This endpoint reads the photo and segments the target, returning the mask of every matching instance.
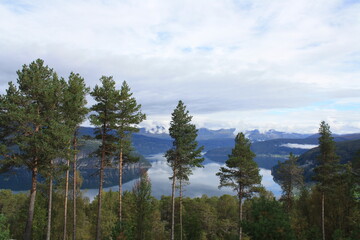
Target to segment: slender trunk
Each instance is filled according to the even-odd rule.
[[[179,196],[179,204],[180,220],[180,240],[184,239],[183,238],[183,227],[182,212],[182,181],[180,178],[180,187],[179,191],[180,189]]]
[[[65,182],[65,190],[64,207],[64,218],[63,235],[63,240],[66,240],[67,230],[67,214],[68,198],[68,194],[69,176],[69,172],[70,160],[68,157],[67,164],[67,168]]]
[[[35,202],[37,187],[37,179],[38,171],[37,167],[34,167],[32,170],[32,186],[30,192],[30,200],[28,213],[28,217],[24,234],[23,239],[26,240],[31,240],[32,238],[32,229],[34,213]],[[37,160],[35,157],[35,166],[37,166]]]
[[[76,134],[75,132],[73,148],[74,148],[74,152],[73,171],[73,240],[77,239],[76,238],[76,220],[77,216],[76,211],[76,204],[77,186],[77,147],[77,139]]]
[[[48,209],[48,216],[47,231],[46,240],[50,240],[51,232],[51,228],[52,210],[52,201],[53,183],[53,178],[52,173],[50,173],[49,186],[49,192]],[[52,162],[51,160],[51,164],[52,166]]]
[[[172,192],[172,210],[171,227],[171,238],[169,239],[174,240],[174,232],[175,228],[173,227],[175,227],[174,223],[175,209],[175,170],[173,170]]]
[[[119,160],[119,221],[121,225],[122,217],[122,182],[123,166],[123,155],[122,148],[120,149]]]
[[[325,200],[324,202],[325,195],[324,197],[324,192],[322,192],[322,215],[321,219],[322,225],[322,239],[325,240],[325,218],[324,214],[325,212],[324,204]]]
[[[101,217],[102,199],[102,195],[104,172],[105,151],[105,146],[104,148],[105,142],[105,129],[103,130],[102,143],[101,157],[100,168],[100,181],[99,185],[98,204],[98,213],[96,231],[96,240],[100,240],[101,238]]]
[[[243,195],[239,194],[239,240],[243,239],[242,238],[242,227],[243,211],[243,207],[242,196]]]

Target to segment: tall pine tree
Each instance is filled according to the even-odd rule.
[[[85,117],[88,112],[88,108],[85,107],[86,103],[86,96],[90,89],[86,87],[84,79],[78,74],[72,72],[69,77],[66,88],[64,94],[64,103],[63,108],[66,115],[65,122],[69,127],[72,131],[72,138],[68,140],[68,146],[73,149],[73,216],[73,240],[77,239],[76,238],[76,198],[77,188],[76,190],[77,183],[76,179],[77,179],[77,131],[79,126],[85,119]],[[69,176],[71,156],[70,157],[70,153],[67,157],[67,161],[66,163],[67,167],[65,181],[65,187],[64,210],[64,218],[63,239],[65,240],[67,237],[67,218],[68,200],[68,196]]]
[[[335,183],[336,185],[336,179],[339,173],[339,159],[335,151],[335,143],[333,139],[332,134],[330,130],[330,126],[323,120],[320,125],[319,132],[319,143],[320,155],[318,156],[318,160],[319,164],[314,170],[315,173],[314,180],[318,182],[318,187],[321,193],[321,222],[322,234],[323,240],[327,239],[326,238],[325,219],[325,200],[326,194],[329,194],[332,190]]]
[[[183,102],[179,101],[177,106],[174,110],[172,114],[172,120],[170,124],[169,132],[170,136],[174,139],[172,148],[166,152],[165,156],[172,170],[173,174],[170,178],[172,181],[172,202],[171,233],[171,239],[174,239],[175,222],[174,224],[175,208],[175,188],[177,179],[182,180],[188,180],[188,176],[192,173],[192,168],[197,167],[202,167],[202,163],[204,159],[201,156],[201,152],[203,149],[203,147],[198,147],[198,144],[196,140],[197,134],[197,130],[194,124],[191,124],[192,116],[189,115],[189,112]],[[180,211],[180,217],[182,214]],[[179,225],[182,225],[181,221]]]
[[[227,161],[225,162],[226,166],[220,168],[220,171],[216,175],[220,177],[220,183],[219,188],[224,187],[231,187],[237,194],[239,201],[239,217],[238,230],[239,240],[243,239],[242,238],[242,231],[243,209],[243,199],[251,197],[261,183],[262,178],[259,173],[259,169],[257,163],[252,159],[256,156],[250,149],[250,142],[243,133],[238,133],[235,139],[235,146],[232,150],[232,152],[229,156]]]
[[[38,59],[28,65],[23,65],[23,68],[17,72],[18,77],[17,82],[18,88],[10,81],[6,94],[0,98],[0,117],[1,127],[6,130],[1,134],[1,143],[7,147],[1,147],[5,157],[1,162],[1,167],[5,168],[13,166],[25,166],[31,171],[32,177],[28,215],[26,226],[24,234],[24,239],[32,239],[32,229],[35,207],[35,203],[37,188],[37,179],[40,172],[47,172],[52,169],[50,161],[58,157],[61,153],[65,144],[63,141],[69,131],[59,115],[61,111],[61,103],[58,99],[62,99],[63,87],[64,85],[62,81],[52,69],[44,65],[44,60]]]
[[[96,153],[100,158],[99,175],[99,183],[98,206],[98,211],[96,231],[96,238],[97,240],[101,239],[101,219],[102,199],[102,195],[104,176],[104,170],[105,166],[109,164],[116,150],[115,142],[117,140],[113,133],[111,133],[115,128],[116,121],[117,115],[116,113],[117,109],[117,104],[120,98],[120,92],[115,89],[115,82],[112,77],[103,76],[100,80],[103,86],[96,85],[92,92],[90,94],[95,98],[96,104],[91,107],[91,110],[95,112],[94,114],[91,114],[90,119],[91,123],[96,126],[96,138],[101,140],[101,144],[98,149]]]
[[[68,116],[63,107],[65,103],[64,94],[67,86],[65,81],[61,78],[58,84],[57,91],[57,96],[51,107],[47,116],[50,121],[46,130],[49,134],[47,143],[53,148],[52,154],[48,154],[48,163],[46,168],[40,171],[40,175],[47,177],[48,187],[48,209],[47,230],[46,239],[50,240],[51,236],[52,210],[53,188],[53,180],[60,177],[63,172],[63,166],[61,161],[58,160],[61,158],[66,158],[68,151],[66,145],[72,134],[71,128],[67,125],[65,120],[67,116]]]
[[[131,144],[130,139],[133,132],[139,132],[137,125],[145,119],[146,115],[141,112],[141,105],[136,103],[136,99],[131,95],[130,88],[124,80],[120,92],[120,96],[116,106],[117,107],[116,114],[116,125],[115,129],[117,134],[118,140],[119,162],[118,161],[119,175],[119,221],[121,224],[122,218],[122,189],[123,167],[124,163],[138,160],[138,158],[131,156]]]

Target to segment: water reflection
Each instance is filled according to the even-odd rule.
[[[185,186],[184,197],[199,197],[204,194],[211,196],[220,196],[224,194],[229,194],[234,195],[235,193],[229,188],[224,188],[218,189],[219,182],[219,178],[215,175],[223,165],[205,159],[204,168],[198,168],[193,171],[193,175],[190,176],[190,181],[189,185]],[[162,154],[161,154],[146,157],[152,163],[152,167],[147,171],[152,184],[152,195],[157,198],[159,198],[163,195],[171,196],[171,182],[169,178],[171,175],[171,170]],[[260,173],[263,177],[262,182],[266,189],[273,192],[276,197],[281,195],[281,187],[273,181],[271,171],[266,169],[260,169]],[[84,190],[84,195],[88,197],[92,200],[98,193],[98,189],[90,189],[88,190]],[[125,183],[123,186],[124,191],[131,191],[132,188],[136,180]],[[118,186],[114,186],[103,189],[106,191],[118,191]]]

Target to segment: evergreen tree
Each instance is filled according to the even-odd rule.
[[[302,168],[296,164],[298,158],[290,152],[289,159],[284,162],[283,163],[279,162],[277,172],[278,180],[283,192],[282,199],[283,200],[285,201],[287,210],[289,211],[292,209],[293,205],[293,194],[294,188],[301,189],[299,188],[303,186],[303,168]]]
[[[87,102],[86,100],[86,96],[90,90],[86,86],[83,78],[78,74],[72,72],[69,77],[66,88],[64,94],[64,101],[63,110],[65,114],[65,122],[73,132],[73,137],[69,141],[68,146],[73,148],[73,239],[76,240],[76,198],[77,188],[76,190],[77,182],[77,142],[77,130],[80,124],[85,120],[85,116],[88,112],[88,110],[85,106]],[[63,239],[66,240],[67,228],[67,217],[68,189],[69,181],[70,159],[70,155],[68,155],[66,164],[67,166],[65,184],[64,211],[64,220]]]
[[[331,191],[336,181],[339,171],[339,159],[335,152],[335,143],[332,136],[329,125],[323,121],[322,121],[320,125],[319,132],[320,135],[319,140],[319,144],[320,154],[318,158],[319,164],[314,170],[315,174],[314,178],[318,183],[318,187],[321,193],[321,222],[322,234],[323,240],[327,239],[326,238],[325,225],[325,195]]]
[[[220,177],[220,183],[219,187],[232,187],[237,194],[239,201],[239,225],[238,232],[240,240],[242,239],[242,228],[243,210],[242,212],[243,204],[243,199],[249,198],[256,191],[256,187],[261,184],[261,177],[259,173],[259,169],[257,163],[252,159],[256,156],[250,149],[250,141],[245,137],[243,133],[238,133],[235,139],[235,146],[232,150],[232,153],[230,154],[228,159],[225,163],[227,167],[221,167],[219,172],[216,175]]]
[[[116,149],[115,143],[117,139],[111,132],[115,129],[116,120],[117,116],[116,112],[117,110],[117,104],[120,98],[120,92],[115,89],[115,82],[112,77],[103,76],[100,79],[102,86],[96,85],[94,89],[90,94],[95,98],[96,104],[91,107],[91,110],[96,112],[90,116],[90,120],[92,124],[96,126],[96,138],[101,140],[101,144],[96,152],[96,154],[100,157],[99,176],[98,214],[97,216],[96,235],[96,239],[99,240],[101,236],[100,228],[101,222],[102,194],[103,185],[104,177],[104,170],[105,166],[111,162],[111,157],[113,156]]]
[[[136,103],[136,99],[131,95],[130,88],[126,82],[124,81],[121,88],[119,101],[117,103],[116,126],[115,131],[116,129],[118,139],[118,143],[119,159],[118,165],[119,171],[119,220],[121,224],[122,218],[122,187],[123,165],[128,162],[139,160],[138,158],[131,156],[131,146],[130,137],[133,132],[138,132],[139,130],[136,125],[138,124],[146,118],[146,115],[141,112],[141,105]]]
[[[188,176],[192,173],[192,168],[197,167],[202,167],[201,163],[204,160],[201,156],[201,152],[203,149],[203,147],[198,147],[198,144],[196,140],[197,134],[197,130],[194,124],[191,124],[192,116],[190,116],[188,111],[182,101],[179,101],[177,106],[174,110],[172,114],[172,120],[170,124],[169,132],[170,136],[174,139],[172,148],[166,152],[165,156],[172,170],[173,174],[170,178],[172,181],[172,206],[171,229],[171,239],[174,239],[175,222],[174,224],[175,216],[175,193],[176,179],[183,180],[188,180]],[[180,221],[180,225],[182,229],[182,224]],[[180,211],[180,217],[182,214]]]
[[[135,184],[132,190],[135,200],[135,218],[136,240],[147,240],[151,229],[151,224],[150,220],[151,214],[153,210],[151,200],[152,200],[151,193],[151,183],[146,172],[143,172],[139,180]]]
[[[72,134],[71,128],[67,125],[65,120],[68,116],[63,107],[65,103],[64,93],[66,89],[66,82],[61,78],[59,82],[57,97],[52,106],[49,110],[47,117],[51,119],[49,124],[46,130],[49,131],[48,140],[48,145],[50,145],[53,151],[50,155],[50,151],[47,159],[48,163],[44,169],[40,170],[40,175],[47,177],[48,187],[48,197],[47,226],[46,239],[50,240],[51,236],[52,211],[53,187],[53,180],[60,177],[64,170],[63,166],[59,160],[61,158],[66,158],[68,151],[66,145]],[[56,138],[56,141],[52,140]]]
[[[6,168],[14,166],[25,166],[32,172],[32,184],[30,192],[30,196],[28,218],[24,235],[24,239],[31,239],[32,235],[31,233],[33,224],[37,186],[37,177],[40,172],[46,172],[50,171],[50,177],[52,169],[51,161],[63,153],[65,144],[63,141],[69,132],[67,127],[59,116],[61,109],[61,102],[64,84],[63,80],[59,79],[55,72],[47,66],[44,66],[43,60],[39,59],[28,65],[23,66],[22,70],[17,71],[18,78],[17,80],[18,88],[10,81],[6,94],[0,98],[0,120],[2,128],[6,130],[1,135],[1,149],[6,157],[1,162],[1,167]]]

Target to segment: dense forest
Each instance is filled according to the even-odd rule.
[[[316,141],[319,147],[301,155],[291,154],[274,168],[275,176],[283,191],[282,196],[278,199],[261,185],[261,177],[251,141],[242,132],[236,135],[232,149],[221,150],[227,154],[217,175],[219,179],[218,188],[226,187],[234,190],[234,196],[224,195],[219,197],[203,196],[196,198],[184,197],[184,190],[194,169],[203,167],[203,146],[197,141],[198,131],[192,121],[192,117],[183,102],[179,101],[172,114],[169,132],[172,143],[166,151],[165,156],[172,173],[169,177],[171,184],[171,196],[162,196],[159,200],[151,196],[152,186],[145,167],[140,170],[140,177],[130,191],[123,191],[125,166],[143,162],[132,141],[132,135],[140,130],[138,126],[146,117],[131,92],[129,85],[124,81],[118,90],[112,76],[101,76],[99,85],[90,90],[80,74],[70,73],[68,80],[58,76],[54,70],[45,65],[43,60],[39,59],[19,69],[17,84],[10,82],[6,93],[0,96],[0,173],[6,173],[15,168],[27,169],[31,175],[30,193],[13,193],[9,190],[0,190],[0,239],[181,239],[315,239],[353,240],[360,239],[360,148],[358,142],[346,143],[336,145],[328,124],[321,121]],[[84,183],[78,160],[79,149],[83,141],[95,141],[95,147],[87,161],[96,161],[98,188],[98,196],[92,201],[82,195],[80,188]],[[118,191],[104,192],[104,177],[110,170],[117,171]],[[93,135],[79,135],[79,128],[86,118],[97,128]],[[94,98],[95,104],[87,109],[86,97],[89,93]],[[258,143],[255,147],[262,146],[266,143]],[[308,139],[309,143],[315,143],[314,139]]]

